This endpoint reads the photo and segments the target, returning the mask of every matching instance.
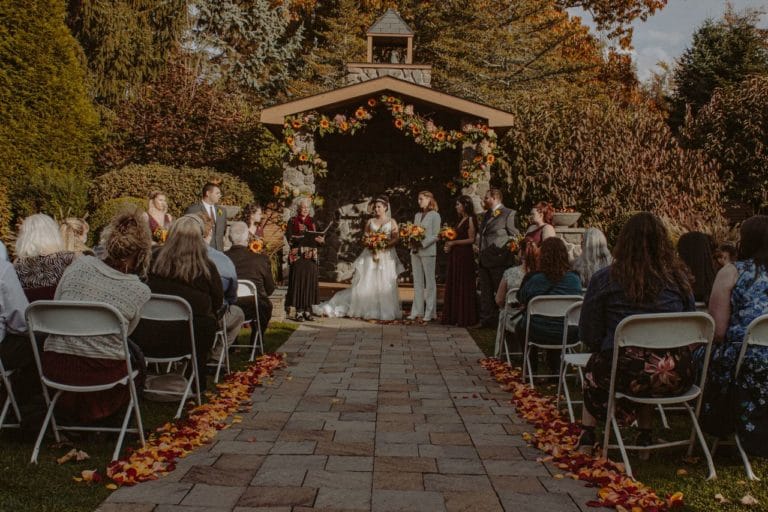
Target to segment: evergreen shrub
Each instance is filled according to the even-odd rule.
[[[253,194],[246,184],[236,177],[204,168],[178,168],[156,164],[130,165],[118,170],[108,172],[96,178],[93,182],[90,193],[92,207],[95,211],[105,201],[127,196],[143,198],[147,198],[152,191],[159,190],[166,194],[169,206],[169,213],[175,217],[183,214],[187,207],[199,201],[202,188],[208,181],[220,181],[222,193],[221,204],[242,206],[254,201]],[[147,199],[142,199],[142,207],[146,207]]]
[[[98,241],[98,236],[103,228],[110,222],[115,215],[121,212],[125,209],[136,207],[143,211],[146,210],[147,201],[142,198],[126,196],[127,197],[120,197],[108,200],[100,205],[88,219],[89,225],[89,235],[92,239],[91,242],[95,245]]]

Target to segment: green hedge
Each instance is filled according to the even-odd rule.
[[[11,222],[12,216],[10,200],[7,187],[0,185],[0,239],[6,246],[9,251],[12,251],[13,232],[11,228]]]
[[[92,211],[97,210],[105,201],[122,197],[147,198],[152,190],[161,190],[167,195],[170,213],[176,218],[190,205],[200,200],[200,193],[206,182],[213,180],[221,180],[222,204],[242,206],[254,200],[252,192],[244,182],[235,177],[209,169],[176,168],[157,164],[129,165],[119,170],[109,172],[98,177],[93,181],[90,191]],[[147,200],[143,198],[142,207],[146,207]]]
[[[89,236],[93,245],[99,241],[98,237],[102,229],[111,221],[113,217],[124,209],[134,206],[144,211],[147,203],[146,199],[135,197],[121,197],[108,200],[100,205],[89,218]]]

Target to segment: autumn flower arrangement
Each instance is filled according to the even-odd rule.
[[[443,225],[438,234],[439,239],[446,241],[452,241],[456,239],[457,233],[455,229],[446,224]]]
[[[535,433],[522,433],[523,439],[549,455],[538,460],[551,462],[564,473],[555,474],[555,478],[568,478],[584,481],[598,489],[597,499],[586,503],[591,507],[608,507],[620,510],[644,510],[663,511],[683,505],[683,494],[679,492],[673,493],[665,499],[660,497],[650,488],[626,475],[622,464],[588,456],[577,451],[578,440],[581,430],[578,424],[568,422],[561,416],[553,397],[543,396],[523,382],[521,371],[495,358],[480,360],[481,365],[491,373],[502,388],[512,394],[512,400],[518,415],[536,427]]]
[[[307,151],[305,145],[301,143],[301,135],[318,134],[322,136],[330,134],[353,134],[365,127],[367,122],[383,107],[390,113],[394,127],[430,152],[435,152],[460,147],[473,146],[475,154],[472,158],[464,162],[458,178],[454,179],[453,187],[475,183],[494,165],[500,155],[496,132],[486,125],[479,123],[468,123],[459,130],[447,129],[416,113],[412,104],[406,104],[401,98],[391,95],[383,95],[378,98],[372,97],[349,114],[339,113],[332,117],[315,112],[309,112],[286,117],[283,129],[284,140],[291,163],[310,167],[315,174],[323,176],[327,173],[327,163],[318,155]]]

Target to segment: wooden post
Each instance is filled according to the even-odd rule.
[[[367,37],[367,62],[369,63],[373,63],[373,38],[370,34]]]
[[[413,36],[409,36],[407,39],[407,50],[405,63],[408,64],[412,64],[413,62]]]

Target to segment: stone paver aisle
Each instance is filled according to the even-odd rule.
[[[430,326],[379,325],[344,319],[327,319],[302,326],[284,346],[290,367],[278,372],[273,383],[255,391],[253,412],[243,415],[243,422],[219,433],[214,442],[179,462],[176,471],[159,480],[115,491],[99,510],[105,512],[128,510],[139,512],[359,510],[387,511],[579,511],[595,493],[576,481],[551,477],[556,471],[535,460],[541,453],[526,446],[519,433],[531,428],[515,416],[507,395],[476,362],[483,356],[465,329]]]

